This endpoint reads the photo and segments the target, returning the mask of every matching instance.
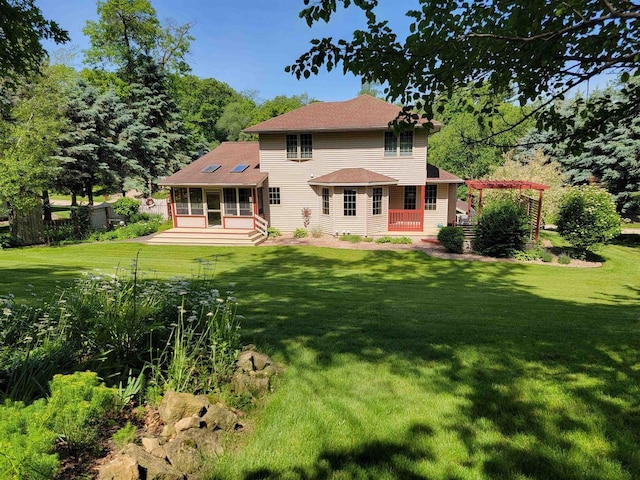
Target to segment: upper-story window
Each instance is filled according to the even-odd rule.
[[[313,155],[312,134],[290,134],[286,135],[286,159],[302,160],[311,159]]]
[[[384,155],[388,157],[405,156],[413,156],[413,131],[404,131],[397,135],[393,132],[385,132],[384,137]]]

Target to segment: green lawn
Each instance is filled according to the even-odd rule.
[[[285,247],[217,248],[146,246],[131,243],[82,245],[0,251],[0,291],[29,301],[31,285],[40,293],[49,294],[84,271],[96,269],[113,272],[116,265],[126,269],[139,250],[141,267],[160,277],[198,272],[197,258],[215,261],[215,274],[221,290],[232,289],[239,300],[239,312],[245,317],[242,337],[270,353],[287,368],[276,391],[256,417],[236,452],[226,454],[212,471],[211,479],[494,479],[640,479],[640,246],[634,240],[603,249],[604,267],[589,269],[562,268],[557,266],[437,260],[413,251],[371,251]]]

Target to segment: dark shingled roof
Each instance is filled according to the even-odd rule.
[[[292,131],[342,131],[365,130],[385,130],[389,128],[389,123],[395,120],[402,109],[397,106],[365,94],[347,101],[333,102],[322,102],[312,103],[308,105],[265,121],[245,129],[245,133],[276,133]],[[432,121],[434,131],[439,130],[442,125],[436,121]],[[427,123],[426,120],[420,120],[421,124]]]
[[[427,164],[427,183],[466,183],[462,179],[453,174],[431,164]]]
[[[258,186],[266,179],[268,175],[259,171],[259,142],[224,142],[214,149],[185,167],[181,170],[163,180],[158,184],[168,186],[207,186],[212,185],[245,186]],[[239,173],[230,173],[237,165],[249,165],[246,169]],[[207,166],[220,165],[214,172],[202,172]]]
[[[344,168],[308,181],[312,185],[329,185],[340,186],[344,185],[357,186],[384,185],[390,185],[397,184],[399,180],[373,172],[363,168]]]

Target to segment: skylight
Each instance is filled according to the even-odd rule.
[[[236,166],[231,171],[231,173],[240,173],[246,170],[249,166],[248,164],[240,164]]]
[[[214,165],[209,165],[205,167],[205,168],[201,170],[201,173],[212,173],[219,169],[222,166],[218,164],[212,164]]]

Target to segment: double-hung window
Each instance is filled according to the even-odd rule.
[[[343,193],[344,201],[344,216],[356,216],[356,189],[344,189]]]
[[[372,215],[382,215],[382,201],[383,191],[382,187],[373,187],[372,208]]]
[[[425,210],[436,210],[437,206],[437,185],[426,185],[425,192]]]
[[[286,135],[286,158],[292,160],[305,160],[312,159],[313,155],[313,147],[312,134],[305,133],[307,134],[290,134]]]
[[[384,157],[413,156],[413,131],[404,131],[397,135],[393,132],[384,132]]]
[[[323,188],[322,191],[322,211],[323,215],[329,215],[330,213],[330,193],[329,188]]]

